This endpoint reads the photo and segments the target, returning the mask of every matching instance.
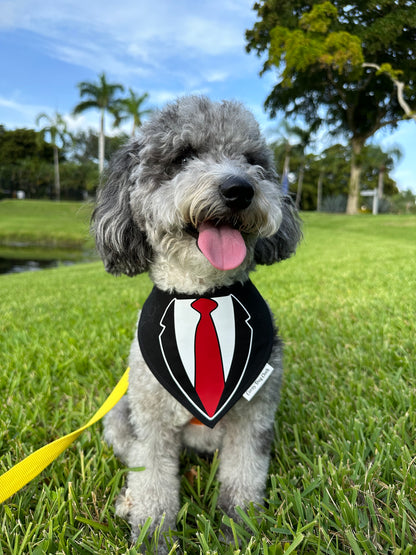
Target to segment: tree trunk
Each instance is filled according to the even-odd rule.
[[[346,213],[350,215],[354,215],[358,213],[359,209],[360,187],[361,165],[360,156],[364,143],[362,139],[356,138],[352,138],[352,147],[351,168],[350,175],[348,199]]]
[[[380,204],[380,200],[383,198],[384,190],[384,178],[385,170],[386,170],[385,166],[381,166],[379,170],[378,180],[378,184],[373,201],[373,214],[376,215],[379,213]]]
[[[104,168],[104,164],[105,144],[104,121],[104,110],[102,110],[101,113],[100,124],[99,145],[99,173],[101,174]]]
[[[321,212],[322,208],[322,198],[323,180],[323,176],[324,174],[322,170],[319,175],[317,187],[317,212]]]
[[[54,157],[54,173],[55,181],[55,197],[56,201],[60,201],[60,183],[59,162],[59,153],[58,149],[56,145],[53,145]]]
[[[303,185],[304,173],[304,169],[305,165],[303,159],[299,170],[299,174],[297,186],[297,192],[295,204],[297,209],[299,209],[300,208],[301,200]]]
[[[378,197],[379,199],[383,198],[384,192],[384,177],[386,169],[385,166],[381,166],[379,170],[378,181]]]

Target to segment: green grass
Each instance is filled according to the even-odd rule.
[[[244,526],[233,523],[235,542],[224,546],[220,523],[228,520],[215,508],[219,485],[215,476],[217,460],[211,462],[188,453],[182,456],[181,508],[176,531],[167,538],[186,553],[307,554],[416,554],[416,365],[415,361],[416,313],[416,217],[372,216],[351,217],[305,214],[304,240],[296,256],[287,262],[258,270],[252,279],[271,304],[285,342],[285,376],[281,402],[276,419],[276,437],[273,447],[265,507],[251,507],[243,516]],[[0,346],[1,352],[0,473],[37,448],[83,425],[106,398],[124,370],[138,310],[152,287],[146,275],[132,279],[107,276],[99,262],[34,273],[0,277]],[[154,538],[142,538],[142,545],[128,546],[129,526],[114,515],[114,499],[125,478],[123,468],[103,441],[100,423],[85,433],[45,471],[0,508],[0,553],[25,554],[154,553]]]
[[[91,207],[88,203],[38,201],[26,200],[22,201],[10,200],[2,200],[0,204],[0,245],[10,246],[19,243],[41,246],[67,248],[82,248],[92,243],[88,232],[89,220],[91,212]]]

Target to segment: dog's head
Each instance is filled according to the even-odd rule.
[[[188,271],[197,278],[227,272],[235,276],[240,271],[246,272],[256,264],[268,264],[288,258],[295,250],[301,235],[299,219],[290,199],[282,196],[275,171],[272,155],[260,133],[253,115],[237,102],[214,103],[203,97],[185,97],[154,114],[150,121],[143,125],[137,138],[133,139],[116,154],[106,174],[104,185],[99,192],[92,221],[97,247],[109,272],[132,276],[158,266],[160,274],[168,272],[172,265],[181,270],[178,276]]]

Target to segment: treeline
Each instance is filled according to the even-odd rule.
[[[6,130],[4,126],[0,126],[0,198],[9,197],[17,197],[20,190],[26,198],[43,199],[55,199],[53,148],[51,144],[44,139],[43,133],[30,129],[25,129]],[[98,137],[93,130],[79,132],[71,136],[71,141],[65,144],[59,151],[60,190],[61,198],[67,200],[81,200],[90,194],[94,194],[99,181],[98,162]],[[105,157],[107,161],[119,146],[128,139],[128,135],[122,133],[112,137],[106,137],[106,148]]]
[[[295,201],[299,195],[299,207],[303,210],[319,210],[333,212],[345,212],[347,199],[351,160],[350,147],[339,144],[330,147],[320,154],[304,153],[301,144],[292,144],[285,138],[271,144],[275,155],[276,169],[283,179],[287,178],[289,192]],[[52,144],[44,140],[43,133],[30,129],[6,130],[4,126],[0,126],[0,197],[18,197],[18,191],[22,191],[25,197],[36,199],[44,198],[55,199],[53,152]],[[59,159],[61,198],[67,200],[82,200],[94,194],[99,181],[98,158],[98,137],[94,130],[76,132],[59,152]],[[374,189],[382,183],[383,195],[379,208],[381,212],[407,212],[415,210],[415,197],[409,192],[400,193],[390,174],[400,156],[398,149],[386,152],[378,146],[370,145],[365,148],[361,160],[363,189]],[[120,133],[114,136],[106,136],[105,160],[109,160],[113,154],[128,138],[127,134]],[[370,201],[362,198],[362,208],[370,208]],[[299,176],[303,177],[302,188],[299,192]]]
[[[91,130],[69,133],[65,119],[61,114],[39,114],[35,122],[41,130],[27,129],[8,130],[0,124],[0,197],[16,197],[82,200],[95,193],[99,180],[99,175],[112,154],[128,139],[127,134],[119,132],[116,136],[107,136],[105,132],[105,115],[109,114],[113,119],[113,128],[119,128],[121,122],[128,120],[132,123],[131,136],[135,133],[151,110],[144,107],[149,94],[138,94],[130,88],[126,95],[123,84],[108,82],[105,73],[101,73],[96,81],[78,83],[81,100],[73,109],[74,116],[92,108],[100,113],[100,128],[98,134]],[[396,211],[411,211],[415,209],[415,197],[410,192],[400,193],[390,173],[402,154],[398,148],[385,151],[379,146],[371,144],[362,144],[359,153],[353,151],[350,145],[335,144],[319,154],[313,154],[317,143],[316,134],[320,124],[307,127],[291,126],[286,122],[281,125],[281,139],[271,144],[275,154],[276,168],[281,178],[283,188],[291,194],[300,209],[344,212],[351,196],[351,167],[359,168],[360,178],[360,190],[377,191],[379,212]],[[360,197],[360,209],[367,209],[372,201],[367,197]]]
[[[105,137],[105,117],[108,112],[113,118],[113,127],[118,129],[122,121],[132,120],[132,136],[142,122],[142,118],[152,111],[143,106],[149,97],[148,93],[138,94],[130,87],[126,96],[124,86],[119,83],[109,83],[104,72],[98,75],[98,81],[77,83],[81,100],[73,109],[72,115],[76,116],[90,109],[98,110],[100,122],[98,136],[92,131],[81,131],[75,134],[69,132],[64,116],[57,112],[53,115],[41,112],[36,119],[36,125],[41,127],[39,131],[28,129],[7,130],[0,125],[0,148],[4,153],[0,158],[0,196],[11,196],[35,198],[74,199],[86,198],[89,192],[95,190],[99,181],[99,175],[103,171],[105,162],[120,145],[127,140],[127,134],[121,133],[113,137]]]
[[[288,188],[290,194],[300,209],[342,213],[346,211],[351,167],[351,149],[348,145],[336,144],[326,149],[321,154],[305,153],[301,143],[292,145],[287,139],[282,139],[272,144],[274,152],[277,171]],[[396,148],[385,151],[378,145],[366,145],[363,150],[359,161],[361,169],[361,191],[378,191],[379,197],[378,209],[379,213],[396,212],[416,212],[415,195],[408,191],[400,192],[395,181],[390,175],[401,155],[400,149]],[[372,198],[362,196],[360,206],[361,211],[372,211]]]

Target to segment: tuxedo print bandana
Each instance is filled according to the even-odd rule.
[[[138,340],[145,361],[156,378],[172,395],[200,421],[210,427],[214,427],[219,420],[247,391],[263,372],[271,353],[275,333],[270,313],[266,303],[250,280],[243,284],[213,290],[200,297],[165,292],[155,287],[144,304],[138,326]]]

